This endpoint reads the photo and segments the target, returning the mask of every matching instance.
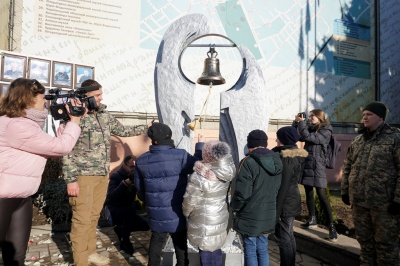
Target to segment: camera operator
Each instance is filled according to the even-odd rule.
[[[131,232],[138,231],[146,231],[150,229],[146,219],[137,214],[135,205],[136,195],[136,189],[133,184],[134,182],[134,174],[136,157],[133,155],[129,155],[124,158],[123,163],[119,170],[110,175],[110,180],[108,188],[106,204],[111,214],[113,225],[115,225],[114,230],[118,237],[120,242],[120,249],[131,255],[135,252],[129,238]]]
[[[67,192],[70,197],[69,201],[72,208],[72,221],[70,237],[72,245],[73,257],[75,266],[87,265],[91,263],[99,265],[109,265],[109,258],[96,253],[96,228],[101,211],[103,207],[109,180],[108,177],[110,165],[110,139],[111,135],[126,137],[136,136],[145,133],[147,129],[147,125],[125,127],[114,117],[108,112],[105,105],[101,104],[103,97],[102,86],[95,80],[90,79],[83,82],[81,87],[99,86],[98,90],[91,91],[87,93],[87,97],[94,97],[97,108],[88,111],[80,123],[81,130],[82,132],[76,145],[71,153],[63,158],[63,174],[67,184]]]
[[[36,80],[32,79],[18,78],[11,82],[10,86],[5,95],[0,100],[0,248],[5,265],[24,265],[24,261],[32,223],[32,206],[31,195],[36,193],[41,182],[42,174],[48,157],[56,157],[66,155],[71,151],[79,137],[81,130],[79,126],[80,118],[71,115],[70,122],[58,131],[57,137],[53,137],[43,131],[48,112],[46,108],[45,87]],[[69,106],[65,106],[68,113]]]

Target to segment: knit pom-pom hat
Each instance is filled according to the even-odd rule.
[[[231,150],[228,144],[224,142],[216,140],[210,140],[212,141],[208,141],[204,144],[202,152],[203,162],[208,163],[215,162],[222,158],[231,153]]]

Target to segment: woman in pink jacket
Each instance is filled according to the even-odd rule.
[[[37,192],[45,165],[48,157],[54,157],[66,155],[72,150],[80,134],[79,117],[70,116],[70,120],[57,138],[53,137],[42,130],[49,112],[46,108],[45,89],[37,80],[18,78],[11,83],[7,92],[0,100],[0,247],[5,265],[23,265],[31,228],[32,218],[32,202],[30,196]]]

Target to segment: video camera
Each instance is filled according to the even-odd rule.
[[[73,116],[82,116],[86,111],[84,103],[89,110],[96,110],[98,107],[95,100],[93,96],[87,98],[86,93],[100,89],[99,86],[89,86],[87,87],[83,87],[72,90],[65,94],[61,94],[61,88],[51,89],[49,90],[49,94],[44,96],[46,100],[51,100],[50,108],[50,112],[52,116],[55,120],[62,120],[66,121],[71,120],[65,107],[65,102],[67,103],[69,107],[70,113]],[[73,106],[69,100],[72,98],[76,99],[81,102],[82,106]],[[61,98],[66,98],[64,103],[59,103],[57,100]]]

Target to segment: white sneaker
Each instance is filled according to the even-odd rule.
[[[88,262],[91,263],[98,265],[109,265],[110,261],[110,259],[102,255],[97,253],[92,253],[88,258]]]

